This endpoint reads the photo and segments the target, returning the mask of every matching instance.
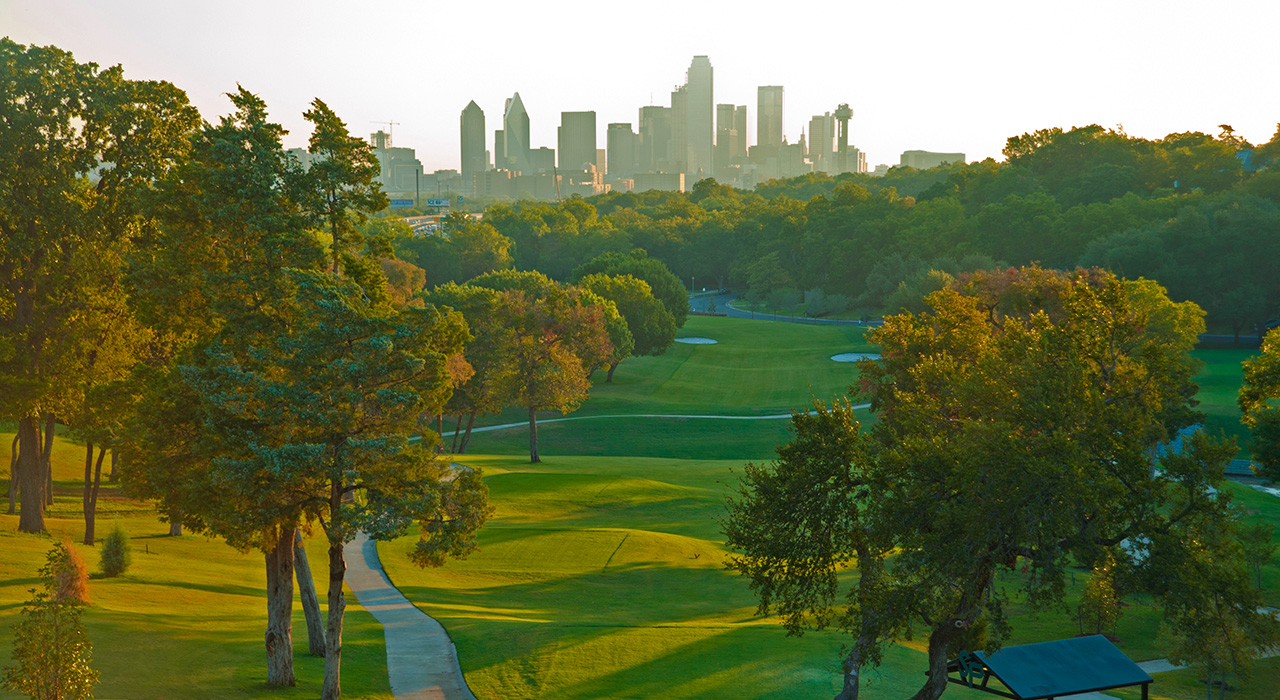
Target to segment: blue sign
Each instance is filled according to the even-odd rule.
[[[390,199],[390,207],[394,209],[413,208],[413,199]]]
[[[458,204],[462,204],[463,202],[463,196],[458,196],[457,198],[457,202]]]
[[[426,205],[430,207],[446,207],[450,206],[450,200],[446,198],[444,199],[426,199]]]

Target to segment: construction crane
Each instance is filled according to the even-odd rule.
[[[387,125],[388,128],[387,133],[387,140],[389,142],[384,145],[388,147],[392,145],[393,137],[393,126],[401,124],[393,121],[384,121],[370,120],[370,123],[375,123]]]

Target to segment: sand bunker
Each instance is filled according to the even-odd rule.
[[[675,342],[684,344],[703,345],[718,344],[717,340],[705,337],[686,337],[682,338],[676,338]]]
[[[881,359],[880,354],[872,353],[843,353],[832,356],[830,359],[836,362],[848,363],[860,361],[862,359],[877,360]]]

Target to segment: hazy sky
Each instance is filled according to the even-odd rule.
[[[266,99],[274,118],[290,130],[286,146],[304,145],[308,132],[301,115],[313,97],[324,99],[362,137],[380,128],[374,121],[395,120],[395,145],[415,148],[428,171],[459,166],[459,113],[472,98],[485,110],[489,147],[506,97],[518,90],[530,114],[533,145],[554,147],[560,111],[596,110],[600,148],[608,122],[636,122],[640,105],[668,104],[671,87],[681,83],[693,55],[707,54],[714,68],[714,101],[748,105],[750,140],[755,142],[756,86],[785,85],[785,133],[794,142],[811,117],[846,101],[855,109],[850,141],[868,153],[868,163],[897,163],[902,150],[963,151],[970,160],[999,156],[1007,137],[1040,128],[1096,123],[1152,139],[1180,130],[1216,133],[1223,122],[1254,143],[1267,142],[1280,122],[1280,51],[1274,43],[1280,8],[1278,0],[1191,2],[1175,0],[909,2],[902,1],[715,2],[692,0],[619,3],[548,0],[424,2],[391,1],[0,0],[0,33],[24,44],[53,44],[102,65],[123,64],[127,77],[168,79],[186,91],[208,120],[229,111],[225,93],[239,83]]]

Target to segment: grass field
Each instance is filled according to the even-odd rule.
[[[379,546],[390,579],[417,605],[444,624],[455,641],[468,682],[481,700],[534,699],[831,697],[837,690],[843,636],[822,632],[789,639],[775,620],[755,617],[756,599],[741,578],[725,569],[719,518],[742,461],[768,459],[787,436],[785,420],[595,418],[540,426],[544,464],[528,465],[525,427],[478,433],[461,461],[484,469],[497,513],[480,534],[481,552],[436,570],[420,570],[404,558],[413,537]],[[134,533],[137,548],[151,547],[123,581],[94,581],[95,605],[87,617],[104,679],[99,697],[297,697],[315,695],[321,664],[298,653],[300,689],[275,692],[262,685],[263,586],[260,554],[242,554],[202,537],[167,538],[148,507],[116,496],[113,487],[104,493],[99,533],[120,517]],[[828,359],[838,352],[872,351],[859,327],[829,327],[693,316],[680,335],[716,338],[718,345],[675,345],[661,358],[633,358],[620,365],[612,384],[598,383],[576,417],[647,414],[772,415],[844,394],[857,368]],[[354,604],[348,619],[344,689],[349,697],[389,697],[380,627]],[[0,636],[13,620],[49,540],[13,534],[16,519],[0,519],[0,559]],[[1204,350],[1200,398],[1211,428],[1242,435],[1234,402],[1244,350]],[[924,638],[919,636],[890,650],[882,668],[864,677],[865,698],[903,698],[916,690],[922,678]],[[82,449],[59,439],[54,529],[74,536],[78,529]],[[1125,651],[1139,661],[1163,655],[1154,642],[1160,614],[1144,600],[1131,600],[1115,633]],[[1014,644],[1071,636],[1077,629],[1065,610],[1030,616],[1015,603]],[[1248,515],[1280,526],[1280,502],[1245,486],[1228,486]],[[1159,676],[1151,697],[1178,700],[1204,696],[1190,671]],[[1280,684],[1280,664],[1268,660],[1248,689],[1231,698],[1273,700],[1256,688]],[[167,668],[199,667],[197,675],[154,674],[138,667],[139,653]],[[1280,568],[1274,564],[1263,571],[1268,604],[1280,606]],[[1073,607],[1086,575],[1081,571],[1068,585],[1068,604]],[[324,557],[316,550],[311,557],[317,579],[325,577]],[[519,422],[525,417],[514,410],[485,424]],[[945,697],[976,698],[978,693],[952,686]],[[0,460],[7,460],[8,438],[0,432]],[[301,612],[294,625],[306,650]],[[0,664],[7,663],[8,645],[0,645]]]
[[[724,499],[742,461],[768,459],[786,435],[787,421],[727,421],[684,419],[603,418],[541,425],[542,464],[527,465],[527,433],[524,426],[475,435],[472,452],[458,459],[485,469],[498,514],[481,533],[479,553],[438,570],[420,571],[403,560],[411,538],[381,547],[392,580],[427,613],[441,620],[454,638],[469,682],[480,698],[773,698],[830,696],[836,692],[842,637],[821,632],[788,639],[774,620],[755,618],[755,599],[743,580],[725,569],[719,522]],[[870,350],[859,327],[839,328],[693,316],[681,335],[715,337],[717,345],[677,345],[660,358],[633,358],[620,366],[612,385],[597,384],[588,403],[573,416],[655,413],[770,415],[841,394],[856,377],[856,368],[828,360],[837,352]],[[1209,428],[1242,434],[1234,401],[1245,351],[1197,351],[1207,365],[1199,378]],[[869,697],[903,698],[919,687],[924,638],[895,646],[867,689]],[[1138,661],[1163,656],[1155,641],[1161,614],[1146,599],[1130,599],[1115,633],[1123,650]],[[1013,644],[1072,636],[1078,630],[1067,609],[1031,615],[1016,602]],[[1250,515],[1280,525],[1280,504],[1272,497],[1233,483],[1228,487]],[[1280,566],[1263,571],[1268,603],[1280,605]],[[1068,584],[1068,606],[1073,608],[1088,574],[1079,570]],[[1168,695],[1157,682],[1152,698],[1183,698],[1186,690],[1172,677]],[[1267,665],[1259,670],[1262,685],[1279,676]],[[515,412],[490,422],[519,422]],[[967,691],[952,687],[946,697],[963,697]]]
[[[83,616],[94,648],[93,666],[102,676],[94,697],[102,699],[311,698],[319,694],[324,660],[306,656],[306,632],[300,606],[295,608],[294,631],[297,687],[282,689],[265,686],[265,576],[260,552],[240,553],[220,541],[192,535],[170,537],[149,506],[119,497],[114,486],[107,486],[101,498],[97,532],[104,537],[118,520],[130,534],[134,548],[133,565],[125,575],[111,580],[96,576],[89,581],[92,604]],[[82,478],[83,448],[61,438],[55,442],[55,505],[45,519],[52,536],[18,534],[16,516],[0,515],[0,662],[0,668],[10,664],[10,627],[20,620],[20,607],[30,596],[28,589],[40,586],[36,574],[56,536],[77,542],[84,537],[77,478]],[[381,626],[348,593],[342,686],[347,697],[391,699]],[[327,585],[328,568],[323,543],[312,540],[307,548],[324,607],[323,587]],[[98,553],[92,548],[76,543],[92,573],[97,570]],[[0,433],[0,458],[7,467],[12,434]],[[20,697],[0,691],[0,700]],[[0,494],[8,484],[0,481]]]

